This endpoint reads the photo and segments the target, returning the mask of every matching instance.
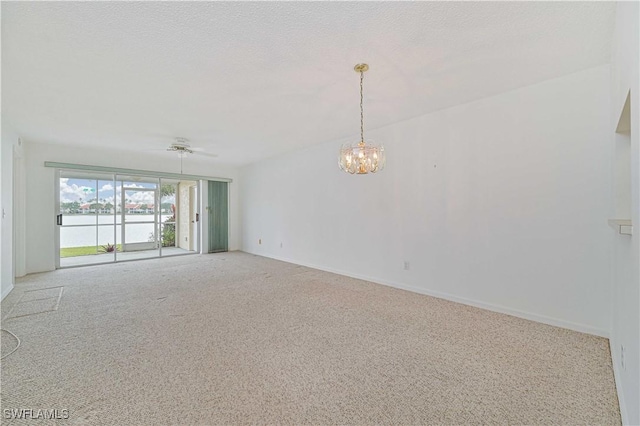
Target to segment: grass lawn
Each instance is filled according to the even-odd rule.
[[[70,257],[101,254],[104,253],[101,247],[91,246],[85,246],[81,247],[60,248],[60,258]],[[116,250],[121,251],[121,246],[119,243]]]

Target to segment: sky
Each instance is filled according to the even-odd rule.
[[[120,181],[116,181],[118,185],[114,192],[113,181],[108,181],[68,178],[60,178],[60,203],[66,203],[76,201],[81,203],[85,203],[97,198],[99,202],[108,202],[112,204],[120,204]],[[131,201],[125,201],[135,204],[154,204],[154,191],[131,191],[125,190],[125,199]],[[158,184],[150,183],[143,183],[125,182],[125,186],[129,188],[144,188],[155,189]],[[175,195],[163,198],[162,203],[175,203]],[[117,203],[114,203],[114,195],[117,196]]]

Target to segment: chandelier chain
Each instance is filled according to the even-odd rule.
[[[363,129],[364,129],[363,102],[363,81],[364,73],[362,70],[360,73],[360,102],[361,122],[361,142],[364,142]]]

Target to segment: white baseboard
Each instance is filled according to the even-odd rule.
[[[4,290],[0,296],[0,301],[4,299],[11,291],[14,288],[13,283],[6,289]]]
[[[621,416],[623,425],[629,425],[628,415],[622,386],[619,368],[620,368],[619,362],[620,358],[620,354],[618,350],[618,345],[613,339],[609,339],[610,346],[610,350],[612,359],[612,363],[614,375],[614,379],[616,387],[618,398]]]
[[[245,251],[247,253],[270,258],[311,268],[346,276],[396,288],[451,301],[517,317],[549,325],[555,326],[601,337],[609,338],[609,330],[602,329],[582,324],[545,316],[476,300],[457,296],[447,293],[429,290],[400,283],[362,275],[339,270],[325,266],[296,261],[289,259],[283,257]]]

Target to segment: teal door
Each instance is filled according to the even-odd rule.
[[[228,182],[209,181],[208,192],[208,217],[209,253],[222,252],[228,251]]]

